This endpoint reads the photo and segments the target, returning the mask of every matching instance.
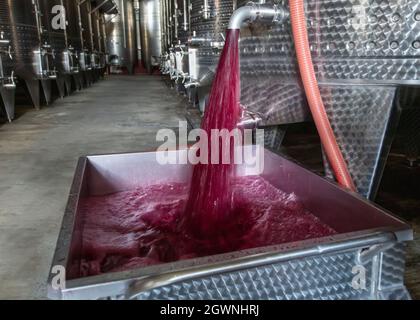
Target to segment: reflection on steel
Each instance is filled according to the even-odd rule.
[[[117,1],[117,2],[119,11],[119,15],[115,16],[106,15],[106,21],[107,47],[111,66],[118,67],[123,67],[127,69],[130,74],[133,74],[135,65],[137,61],[136,28],[135,8],[132,0],[127,1],[121,0]]]
[[[375,198],[382,176],[382,172],[386,161],[400,114],[400,106],[398,101],[397,86],[348,86],[332,85],[320,87],[328,116],[330,120],[339,145],[343,147],[343,154],[348,164],[349,170],[355,182],[359,193],[370,199]],[[327,176],[332,177],[329,163],[324,159]]]
[[[90,195],[102,195],[160,182],[190,182],[192,170],[191,165],[170,165],[162,166],[156,163],[156,153],[146,153],[94,156],[81,159],[78,164],[52,266],[61,264],[67,268],[66,288],[56,292],[50,285],[48,297],[56,299],[87,299],[110,298],[155,299],[389,299],[393,298],[408,299],[409,295],[403,283],[404,267],[404,242],[412,239],[412,232],[406,224],[356,195],[348,192],[299,166],[269,151],[265,151],[263,177],[275,186],[287,192],[293,192],[303,201],[305,206],[339,233],[335,236],[187,260],[136,269],[126,272],[117,272],[79,279],[80,251],[83,215],[79,208],[80,198]],[[363,266],[366,271],[366,290],[355,289],[352,284],[354,266]],[[238,170],[239,175],[255,175],[255,170],[243,164]],[[175,152],[185,156],[185,149]]]

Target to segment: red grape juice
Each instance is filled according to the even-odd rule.
[[[261,176],[235,177],[232,182],[232,219],[218,226],[218,232],[209,238],[199,237],[187,232],[182,226],[186,206],[189,196],[189,184],[171,183],[138,188],[134,190],[102,196],[89,197],[82,200],[81,207],[83,218],[83,237],[81,275],[86,276],[135,268],[192,258],[308,239],[332,235],[337,233],[308,211],[304,207],[294,194],[288,194],[276,188]]]

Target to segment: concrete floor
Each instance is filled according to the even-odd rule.
[[[160,144],[155,141],[156,132],[162,128],[176,127],[179,120],[183,120],[184,104],[166,86],[159,76],[116,76],[94,84],[91,88],[78,92],[64,99],[55,101],[53,105],[38,111],[30,110],[11,124],[0,125],[0,299],[41,299],[46,297],[46,281],[75,167],[79,156],[87,154],[115,153],[154,149]]]

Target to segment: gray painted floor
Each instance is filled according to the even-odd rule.
[[[91,87],[62,100],[58,100],[51,106],[38,111],[29,111],[12,123],[0,126],[0,299],[46,298],[45,285],[75,167],[79,156],[87,154],[115,153],[154,149],[160,144],[155,141],[156,130],[178,126],[178,120],[185,120],[182,116],[184,108],[180,99],[168,89],[159,76],[118,76],[96,83]]]

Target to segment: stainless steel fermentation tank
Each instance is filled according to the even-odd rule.
[[[79,59],[83,77],[84,84],[88,86],[97,80],[97,71],[99,63],[98,56],[95,45],[94,36],[94,31],[91,13],[93,9],[92,2],[84,0],[78,0],[78,11],[80,27],[80,33],[82,41],[82,51]]]
[[[128,72],[129,74],[133,74],[135,66],[137,62],[137,45],[136,22],[135,10],[134,5],[134,1],[130,0],[127,1],[123,0],[119,0],[117,3],[119,10],[119,15],[107,15],[106,33],[107,35],[107,48],[109,56],[109,62],[111,67],[119,69],[124,67]]]
[[[78,8],[79,28],[80,35],[82,48],[79,58],[80,67],[83,73],[84,82],[87,87],[93,82],[92,69],[92,56],[93,48],[92,29],[90,13],[91,9],[91,3],[88,1],[83,1],[77,0],[78,4]]]
[[[80,31],[81,27],[78,12],[78,2],[74,0],[63,0],[63,5],[65,9],[66,24],[65,28],[67,49],[64,53],[64,58],[68,60],[66,74],[70,76],[73,79],[75,87],[80,90],[83,86],[83,81],[82,74],[83,70],[81,66],[81,59],[83,48],[81,33]],[[68,82],[67,85],[68,88]]]
[[[42,87],[45,100],[48,104],[51,98],[51,80],[56,79],[57,75],[54,65],[53,58],[53,52],[48,40],[45,36],[45,30],[42,23],[42,17],[39,0],[30,1],[22,0],[16,0],[14,1],[2,1],[0,4],[0,14],[1,36],[3,39],[1,42],[1,54],[3,67],[2,86],[2,94],[7,110],[8,119],[12,120],[14,116],[14,109],[13,105],[14,95],[12,87],[14,82],[13,77],[15,76],[23,80],[26,84],[33,103],[36,108],[40,108],[40,86]],[[12,89],[6,91],[5,88]]]
[[[420,85],[420,2],[416,0],[380,0],[367,1],[361,0],[312,1],[306,0],[305,8],[311,51],[322,97],[335,134],[359,193],[370,199],[375,197],[401,109],[406,107],[400,98],[400,89],[407,85],[415,87]],[[253,24],[242,29],[240,42],[241,90],[241,103],[260,118],[259,125],[267,128],[266,133],[271,132],[281,139],[269,139],[277,142],[277,148],[285,131],[281,125],[311,120],[304,93],[301,86],[298,68],[296,61],[290,22],[272,25]],[[289,2],[284,0],[274,1],[288,9]],[[328,176],[332,177],[328,162],[324,161]],[[239,1],[238,6],[246,5],[246,1]]]
[[[100,69],[102,68],[101,61],[101,56],[102,52],[100,35],[99,20],[98,13],[96,10],[95,12],[91,12],[91,17],[93,44],[93,52],[95,57],[93,67],[96,69]]]
[[[7,3],[0,3],[0,93],[3,104],[6,117],[10,121],[14,118],[15,98],[15,90],[16,86],[14,77],[15,75],[15,67],[13,61],[13,54],[12,49],[14,46],[12,39],[12,30],[10,20],[10,11],[11,9]]]
[[[139,0],[140,24],[140,32],[142,56],[142,63],[149,73],[151,73],[154,67],[159,67],[164,45],[164,37],[169,35],[166,41],[170,41],[173,28],[172,25],[164,26],[164,14],[168,16],[167,22],[172,21],[173,15],[171,18],[172,11],[171,9],[173,4],[169,1],[151,0]],[[166,12],[164,8],[164,4],[169,6],[168,7]]]
[[[100,74],[105,69],[107,64],[106,49],[103,44],[103,36],[102,25],[101,25],[103,21],[99,11],[98,10],[92,11],[91,16],[92,27],[93,31],[93,35],[94,49],[95,59],[94,68],[99,70]]]
[[[263,173],[257,172],[255,167],[244,164],[238,167],[238,175],[250,176],[259,174],[271,184],[288,193],[294,192],[302,201],[305,207],[338,232],[333,236],[191,259],[84,278],[80,277],[84,213],[81,203],[84,197],[108,194],[163,182],[170,183],[189,183],[192,173],[192,166],[188,164],[159,165],[156,152],[142,153],[82,157],[77,167],[53,261],[49,281],[49,297],[55,299],[288,299],[406,299],[411,298],[404,285],[405,251],[405,242],[411,240],[413,235],[408,225],[355,194],[349,192],[284,158],[265,150]],[[66,287],[60,290],[53,286],[57,266],[66,268]],[[175,157],[187,157],[185,150],[173,151]],[[362,272],[364,276],[364,286],[354,277]]]
[[[41,27],[41,40],[44,46],[50,50],[52,66],[55,73],[55,78],[59,94],[62,98],[66,93],[70,95],[71,89],[71,75],[78,71],[78,68],[73,65],[74,57],[70,50],[69,52],[67,29],[66,31],[66,20],[67,16],[65,10],[62,10],[64,6],[64,2],[61,0],[38,0],[39,4]]]

